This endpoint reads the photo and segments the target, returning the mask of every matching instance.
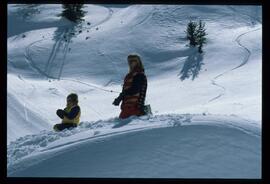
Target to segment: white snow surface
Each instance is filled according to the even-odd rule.
[[[261,148],[260,141],[261,136],[260,129],[256,123],[233,116],[201,115],[192,115],[188,114],[182,115],[169,114],[150,117],[146,116],[138,118],[134,117],[124,120],[120,120],[115,118],[104,121],[92,122],[84,122],[76,129],[70,130],[66,130],[60,133],[56,133],[51,131],[44,131],[37,135],[30,135],[19,139],[15,142],[11,143],[8,149],[8,170],[9,176],[22,177],[106,177],[115,178],[128,177],[151,178],[165,178],[169,177],[176,178],[225,178],[259,178],[261,171],[261,163],[260,152]]]
[[[24,5],[8,5],[8,81],[7,112],[8,176],[89,177],[144,177],[217,178],[261,178],[261,94],[262,40],[261,7],[257,6],[140,5],[85,5],[84,9],[87,13],[81,28],[76,28],[75,24],[59,16],[62,10],[61,4],[28,6]],[[141,55],[148,79],[147,103],[151,104],[154,116],[132,117],[124,121],[117,118],[120,111],[119,107],[112,106],[112,102],[120,90],[123,79],[128,70],[126,58],[129,53],[137,53]],[[52,131],[52,126],[60,121],[55,113],[56,109],[65,107],[65,97],[72,92],[79,94],[79,103],[82,110],[81,124],[78,128],[57,133]],[[189,48],[184,32],[190,19],[206,21],[207,37],[208,41],[204,48],[204,55],[199,55],[195,49]],[[192,80],[192,75],[182,81],[180,72],[186,64],[195,62],[203,63],[197,77]],[[69,36],[74,31],[76,36]]]

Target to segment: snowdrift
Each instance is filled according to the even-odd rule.
[[[232,116],[202,115],[176,115],[170,114],[151,117],[146,116],[138,118],[133,117],[126,120],[112,119],[106,121],[88,122],[84,122],[78,128],[58,133],[48,131],[44,131],[39,134],[23,137],[10,144],[8,151],[8,176],[17,177],[117,177],[164,178],[168,177],[183,178],[261,178],[261,133],[257,123]]]

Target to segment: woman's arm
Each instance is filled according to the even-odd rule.
[[[142,85],[145,79],[146,78],[144,74],[137,74],[134,78],[132,84],[130,88],[124,90],[123,88],[122,91],[119,95],[114,101],[113,104],[115,105],[119,105],[122,100],[123,100],[124,96],[128,95],[132,95],[137,93],[139,92]]]

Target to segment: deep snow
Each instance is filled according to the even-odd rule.
[[[8,104],[7,108],[8,122],[8,176],[58,176],[91,177],[171,177],[260,178],[261,154],[260,150],[261,114],[261,6],[201,6],[185,5],[181,6],[149,5],[114,6],[108,5],[87,5],[84,9],[88,11],[83,24],[79,27],[65,19],[57,16],[62,10],[60,5],[37,5],[26,8],[25,5],[8,5]],[[134,51],[142,56],[148,78],[147,103],[151,104],[154,117],[132,118],[123,122],[116,118],[119,113],[119,107],[112,106],[112,102],[120,90],[123,78],[127,71],[126,56]],[[82,115],[80,128],[57,133],[51,131],[53,124],[60,122],[54,111],[65,106],[65,97],[71,92],[78,92]],[[201,19],[206,22],[208,42],[204,48],[204,55],[198,55],[195,50],[188,47],[184,32],[187,23],[190,19],[194,20]],[[182,72],[192,69],[185,66],[195,62],[200,63],[201,68],[194,68],[200,73],[193,79],[183,77]],[[59,162],[67,163],[57,165],[52,169],[46,166]],[[76,172],[69,172],[72,162]],[[77,158],[77,165],[72,158]],[[191,126],[185,126],[189,121]],[[124,168],[119,170],[114,167]]]
[[[60,133],[44,132],[38,135],[30,136],[20,139],[10,144],[8,151],[9,158],[8,163],[8,171],[10,176],[23,177],[132,177],[148,178],[147,177],[200,178],[259,178],[261,170],[260,145],[260,130],[258,125],[246,120],[231,116],[226,117],[213,115],[204,116],[200,115],[161,115],[152,117],[131,118],[123,121],[115,119],[111,119],[107,121],[91,122],[84,122],[78,129],[68,130]]]

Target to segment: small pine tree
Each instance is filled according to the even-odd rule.
[[[204,52],[202,50],[203,45],[206,43],[206,37],[204,37],[208,34],[206,34],[205,23],[203,23],[200,19],[199,23],[191,21],[188,23],[186,31],[185,31],[187,35],[187,38],[190,42],[190,46],[194,46],[192,47],[198,46],[198,52],[200,53]]]
[[[203,52],[202,48],[203,46],[206,42],[206,37],[204,37],[208,34],[206,34],[205,23],[203,23],[200,19],[198,26],[198,28],[196,32],[196,41],[198,45],[198,52],[201,53]]]
[[[87,12],[82,10],[84,6],[83,4],[63,4],[63,9],[64,9],[60,15],[68,19],[73,22],[78,23],[80,23],[83,19],[83,18],[85,14]]]
[[[196,40],[196,35],[197,23],[192,21],[190,21],[187,26],[187,28],[185,32],[186,32],[187,36],[187,38],[190,42],[190,44],[189,42],[190,46],[195,46],[197,45]]]

